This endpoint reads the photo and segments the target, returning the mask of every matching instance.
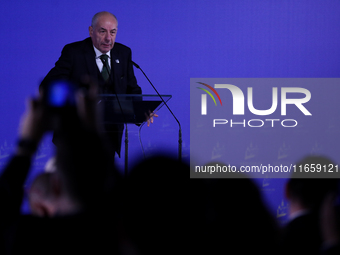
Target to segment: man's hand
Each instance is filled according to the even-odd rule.
[[[47,112],[43,104],[41,99],[29,99],[28,102],[26,111],[21,118],[20,123],[19,130],[19,134],[20,140],[29,143],[33,146],[33,144],[37,146],[39,143],[42,137],[47,130],[48,123],[49,121]],[[21,146],[19,146],[17,153],[21,154],[32,154],[35,152]]]
[[[99,111],[97,104],[97,100],[98,86],[91,78],[86,76],[87,77],[83,77],[83,84],[88,85],[89,89],[87,90],[82,89],[78,90],[76,96],[77,108],[77,112],[80,119],[83,124],[92,129],[98,132],[102,131],[102,127],[100,125],[98,110]]]
[[[152,112],[149,112],[149,115],[145,116],[147,117],[147,126],[149,127],[152,122],[153,124],[154,119],[153,121],[153,117],[159,117],[157,116],[159,115],[154,112],[150,113]]]

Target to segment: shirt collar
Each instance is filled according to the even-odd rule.
[[[100,52],[93,44],[93,46],[96,56],[96,58],[98,58],[104,53]],[[109,59],[111,58],[110,53],[110,51],[105,54],[108,55]]]

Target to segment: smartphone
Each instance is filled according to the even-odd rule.
[[[76,96],[77,86],[73,83],[68,80],[54,80],[49,82],[45,88],[43,97],[43,101],[49,114],[49,117],[47,125],[47,129],[61,133],[67,132],[70,128],[70,126],[74,126],[75,128],[78,121],[77,109],[76,104]]]
[[[49,83],[46,89],[44,97],[45,103],[48,108],[58,110],[56,109],[74,108],[76,104],[75,94],[76,92],[76,87],[74,84],[67,80],[56,80],[50,83]]]

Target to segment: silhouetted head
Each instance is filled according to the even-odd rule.
[[[336,164],[328,158],[321,156],[309,156],[304,158],[296,164],[297,172],[293,173],[291,177],[287,183],[286,190],[286,195],[289,200],[293,200],[299,202],[304,208],[309,209],[315,209],[319,207],[321,202],[328,193],[332,192],[336,192],[338,184],[338,179],[334,178],[323,178],[328,175],[322,173],[326,167],[328,170],[331,165],[335,166]],[[304,169],[309,170],[305,173]],[[321,172],[318,172],[319,169]]]
[[[124,192],[125,194],[125,223],[127,227],[128,233],[133,243],[141,254],[173,253],[179,250],[188,237],[187,224],[187,217],[189,209],[188,197],[189,171],[189,166],[180,162],[176,159],[165,155],[158,155],[142,161],[133,168],[128,177]]]

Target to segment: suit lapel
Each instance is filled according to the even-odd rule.
[[[120,68],[119,58],[113,47],[113,49],[111,51],[111,70],[110,79],[113,81],[114,89],[118,94],[119,92],[119,78],[118,76],[121,72]]]
[[[97,66],[95,58],[95,54],[92,43],[91,38],[88,38],[87,44],[84,50],[85,62],[86,60],[87,73],[90,75],[95,75],[94,79],[98,77],[100,73]]]
[[[86,59],[86,63],[88,71],[89,74],[93,74],[94,72],[92,71],[95,71],[96,76],[98,76],[99,72],[98,67],[96,63],[95,56],[94,54],[88,52],[85,56]]]

